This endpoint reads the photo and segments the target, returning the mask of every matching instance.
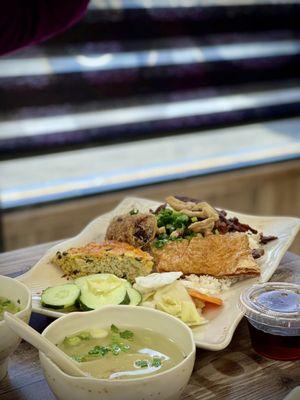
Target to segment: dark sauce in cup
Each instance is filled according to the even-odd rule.
[[[299,344],[300,340],[300,336],[284,336],[267,333],[256,328],[248,321],[248,325],[253,349],[259,354],[268,358],[279,360],[295,360],[300,359],[300,348]]]
[[[266,357],[278,360],[293,360],[300,359],[300,285],[296,285],[287,283],[269,283],[251,286],[241,295],[240,304],[247,318],[252,345],[256,352]]]

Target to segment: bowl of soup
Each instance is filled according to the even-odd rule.
[[[6,311],[14,314],[24,321],[28,323],[31,312],[31,292],[24,284],[14,279],[0,275],[0,380],[5,377],[7,370],[8,358],[11,353],[16,349],[19,344],[21,339],[10,330],[3,319],[4,312]]]
[[[190,378],[195,360],[195,346],[192,333],[189,327],[174,317],[162,312],[148,308],[120,305],[122,306],[105,306],[98,310],[82,313],[73,313],[60,318],[52,323],[44,330],[43,335],[73,359],[77,364],[87,375],[86,377],[74,377],[66,374],[40,351],[40,359],[47,382],[57,398],[63,400],[80,400],[84,398],[91,400],[99,399],[104,400],[174,400],[179,399]]]

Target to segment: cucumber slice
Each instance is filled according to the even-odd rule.
[[[125,281],[123,283],[127,290],[127,293],[129,297],[129,302],[127,303],[126,304],[135,306],[140,304],[142,301],[142,296],[140,292],[133,288],[131,283],[128,281],[124,279],[121,280]],[[126,303],[121,303],[124,304]]]
[[[126,287],[122,280],[111,274],[97,274],[76,279],[75,284],[79,286],[81,290],[81,294],[79,300],[81,309],[85,311],[96,309],[106,305],[130,304],[130,299]]]
[[[122,278],[121,280],[123,284],[126,288],[132,288],[132,284],[128,281],[127,280]]]
[[[130,301],[129,305],[135,306],[139,305],[142,301],[142,294],[141,296],[140,292],[133,288],[127,288],[127,291]]]
[[[95,295],[91,293],[88,289],[82,289],[81,294],[79,299],[80,307],[83,311],[88,311],[100,308],[105,305],[110,305],[129,304],[130,300],[129,296],[125,288],[122,286],[114,290],[108,294],[102,295]]]
[[[99,294],[108,293],[117,288],[123,284],[123,280],[112,274],[104,273],[102,274],[94,274],[78,278],[73,282],[77,285],[82,289],[88,287],[90,291],[96,295]]]
[[[75,304],[79,298],[80,294],[80,289],[77,285],[69,283],[71,284],[65,284],[47,288],[42,293],[41,298],[41,302],[42,306],[49,308],[58,309],[66,309],[75,305]]]
[[[126,294],[124,300],[120,303],[118,304],[123,305],[129,305],[130,303],[130,297],[127,290],[126,289]]]
[[[142,301],[142,296],[140,292],[133,288],[131,283],[128,281],[124,279],[122,279],[123,283],[127,290],[127,293],[129,297],[129,302],[125,304],[131,305],[135,305],[133,306],[139,305]],[[126,303],[121,303],[124,304]]]

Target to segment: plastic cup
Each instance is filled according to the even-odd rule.
[[[244,312],[248,322],[249,331],[253,349],[259,354],[272,359],[281,360],[293,360],[300,359],[300,285],[280,282],[272,282],[268,283],[253,285],[242,293],[240,297],[240,308]]]

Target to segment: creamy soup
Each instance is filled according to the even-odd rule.
[[[138,328],[124,329],[112,325],[109,329],[98,329],[79,332],[71,336],[67,336],[61,343],[57,344],[58,347],[75,360],[81,363],[81,369],[94,377],[106,379],[118,379],[141,378],[147,376],[153,375],[171,368],[182,361],[185,356],[183,352],[175,342],[151,330]]]
[[[14,314],[15,313],[19,311],[20,311],[20,307],[15,304],[10,300],[4,297],[1,297],[0,295],[0,321],[3,320],[4,312],[7,311]]]

